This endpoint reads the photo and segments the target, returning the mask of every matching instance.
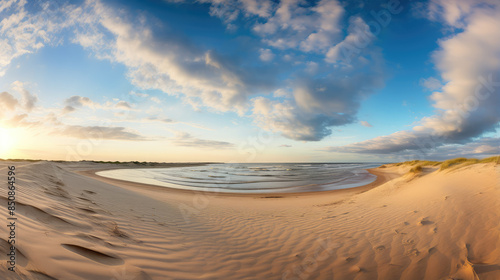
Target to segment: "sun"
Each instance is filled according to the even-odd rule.
[[[14,147],[15,141],[12,134],[9,130],[0,127],[0,158],[7,158],[9,155],[13,147]]]

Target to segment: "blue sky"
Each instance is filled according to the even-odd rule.
[[[53,1],[48,4],[39,1],[9,0],[0,3],[0,93],[2,147],[0,157],[11,157],[80,160],[201,161],[273,162],[288,161],[396,161],[417,158],[439,159],[458,156],[482,157],[499,154],[499,98],[500,43],[494,40],[500,33],[500,7],[496,1],[444,1],[349,1],[331,0],[309,1],[227,0],[173,1]]]

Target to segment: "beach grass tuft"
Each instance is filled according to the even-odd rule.
[[[422,165],[418,165],[414,167],[409,170],[409,173],[412,173],[417,174],[422,172],[423,170],[423,169]]]
[[[443,162],[436,161],[416,160],[401,162],[392,164],[392,166],[414,166],[407,173],[415,173],[413,174],[419,173],[423,171],[423,167],[428,166],[436,167],[438,166],[441,168],[438,170],[446,170],[456,166],[462,167],[478,163],[491,163],[500,164],[500,156],[492,156],[494,157],[489,157],[481,160],[472,158],[464,158],[464,157],[447,160]],[[384,165],[379,168],[384,168],[388,166]]]
[[[395,166],[412,165],[411,166],[415,165],[428,166],[437,166],[441,164],[441,162],[435,161],[430,161],[416,160],[412,160],[414,161],[409,161],[397,163],[396,162]]]
[[[440,170],[446,170],[456,166],[458,166],[462,167],[479,163],[491,163],[500,164],[500,156],[495,156],[487,158],[481,160],[473,158],[464,158],[464,157],[447,160],[442,163],[441,162]]]
[[[500,156],[495,156],[487,158],[480,160],[479,159],[479,163],[493,163],[500,164]]]

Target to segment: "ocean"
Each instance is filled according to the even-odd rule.
[[[179,189],[232,193],[289,193],[332,190],[350,188],[372,183],[377,178],[365,170],[381,165],[370,163],[225,163],[223,164],[210,164],[202,166],[188,167],[129,169],[120,169],[97,172],[96,175],[115,179]]]

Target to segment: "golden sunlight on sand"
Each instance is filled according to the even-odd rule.
[[[118,168],[111,164],[38,162],[1,162],[3,181],[8,165],[16,165],[18,179],[17,210],[18,220],[17,273],[7,271],[7,233],[4,225],[0,242],[2,279],[307,279],[500,279],[500,165],[494,163],[456,164],[447,168],[429,163],[416,168],[412,164],[388,165],[372,170],[380,178],[372,185],[346,190],[298,194],[252,195],[205,194],[130,183],[94,176],[95,170]],[[5,191],[2,190],[2,206],[7,204]],[[6,222],[7,211],[1,210],[0,215]]]

